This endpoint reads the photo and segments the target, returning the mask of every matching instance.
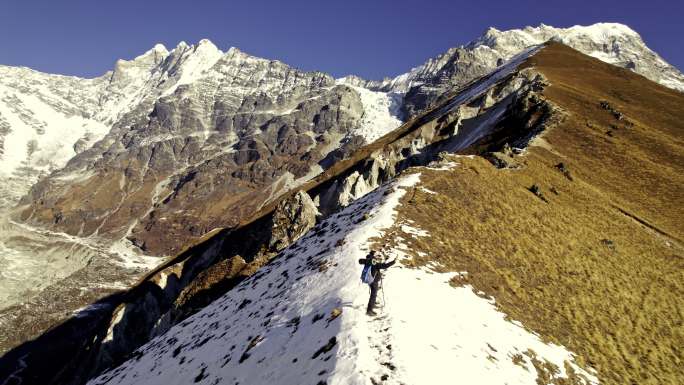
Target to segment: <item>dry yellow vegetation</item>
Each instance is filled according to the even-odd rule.
[[[543,95],[568,113],[566,120],[544,133],[543,138],[517,158],[522,169],[498,169],[481,157],[452,157],[458,165],[448,171],[420,168],[422,184],[404,196],[398,223],[409,220],[430,233],[430,237],[413,237],[403,234],[416,266],[436,261],[446,271],[468,271],[466,281],[453,281],[455,285],[467,283],[493,297],[502,311],[548,340],[564,345],[579,355],[578,362],[596,369],[602,384],[684,384],[684,250],[682,244],[684,225],[684,94],[669,90],[630,72],[602,63],[559,44],[552,44],[526,62],[548,77],[550,84]],[[390,243],[401,227],[397,225],[382,241]],[[538,185],[538,195],[529,190]]]

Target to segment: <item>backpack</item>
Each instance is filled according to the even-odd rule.
[[[361,281],[364,283],[371,285],[375,279],[375,277],[372,272],[372,265],[373,264],[369,263],[364,266],[361,276]]]

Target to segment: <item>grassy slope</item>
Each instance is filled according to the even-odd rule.
[[[521,160],[526,166],[518,170],[496,169],[482,158],[457,157],[458,167],[448,171],[422,170],[422,186],[439,194],[430,194],[418,188],[406,196],[399,215],[431,233],[430,238],[412,237],[410,243],[416,265],[438,260],[446,270],[470,272],[466,282],[494,297],[503,311],[549,340],[561,343],[579,354],[579,360],[596,368],[601,381],[608,384],[683,384],[684,310],[684,252],[682,246],[684,223],[684,141],[684,94],[672,91],[625,70],[613,67],[554,43],[527,62],[546,75],[551,84],[543,94],[570,113],[568,119],[545,134],[543,146],[533,146]],[[635,124],[630,127],[599,105],[604,99]],[[527,189],[537,183],[548,200],[547,204]],[[554,166],[562,161],[569,169],[572,181]]]

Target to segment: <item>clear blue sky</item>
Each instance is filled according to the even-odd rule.
[[[207,37],[224,51],[233,45],[252,55],[277,59],[306,70],[322,70],[337,77],[352,73],[374,79],[400,74],[451,47],[465,43],[478,36],[489,26],[507,29],[542,23],[561,27],[605,21],[625,23],[639,32],[649,46],[678,68],[684,68],[683,27],[684,0],[621,1],[583,0],[551,1],[506,1],[378,0],[228,1],[189,0],[185,1],[119,0],[0,0],[0,64],[26,66],[46,72],[93,77],[111,69],[116,58],[133,58],[160,41],[170,49],[182,40],[192,44]]]

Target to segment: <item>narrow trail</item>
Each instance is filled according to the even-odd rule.
[[[366,324],[371,333],[368,337],[368,342],[373,351],[375,360],[378,364],[377,369],[374,373],[370,373],[370,379],[372,384],[403,384],[397,380],[395,372],[396,367],[393,363],[391,324],[390,317],[386,304],[382,299],[382,291],[379,296],[380,298],[380,304],[376,309],[378,316],[368,317]]]

